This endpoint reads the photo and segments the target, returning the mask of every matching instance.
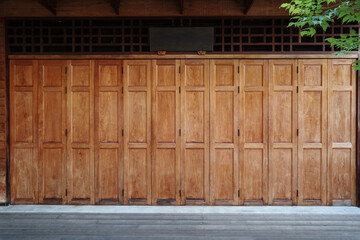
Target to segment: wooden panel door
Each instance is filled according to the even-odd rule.
[[[297,85],[296,60],[270,60],[270,88],[269,109],[270,113],[269,126],[269,205],[295,205],[297,202],[297,113]]]
[[[124,144],[124,204],[151,204],[151,80],[151,60],[127,60],[123,62],[124,68]]]
[[[241,60],[240,63],[240,127],[240,204],[249,205],[266,205],[268,202],[268,90],[268,60]]]
[[[66,135],[66,94],[65,90],[66,84],[66,61],[62,60],[44,60],[39,62],[39,91],[38,104],[39,122],[38,126],[39,132],[39,204],[64,204],[66,201]]]
[[[239,96],[238,89],[239,85],[238,60],[210,60],[210,205],[238,205],[238,164],[239,138],[238,134],[239,126]],[[198,104],[196,101],[192,104]]]
[[[10,63],[10,149],[11,189],[11,204],[38,204],[38,138],[37,125],[38,121],[37,106],[37,61],[29,60],[11,60]]]
[[[180,124],[180,94],[179,90],[180,84],[180,75],[179,70],[180,64],[180,60],[153,60],[152,63],[152,148],[152,204],[163,205],[180,205],[180,138],[179,134]]]
[[[94,204],[94,76],[93,61],[85,60],[72,60],[68,62],[68,74],[67,94],[68,100],[67,109],[68,113],[67,130],[68,134],[67,141],[68,160],[67,165],[67,173],[68,204]]]
[[[95,176],[96,182],[95,186],[96,204],[123,204],[123,140],[122,134],[123,122],[123,105],[122,82],[122,65],[121,61],[109,60],[99,60],[95,62],[95,170]]]
[[[209,60],[181,60],[181,132],[181,189],[181,205],[204,205],[209,203],[209,117]]]
[[[298,202],[299,205],[326,205],[326,179],[327,171],[326,169],[327,163],[327,84],[328,80],[327,75],[327,60],[298,60],[299,70],[298,119],[299,136],[298,139],[298,189],[299,193]]]
[[[330,205],[355,205],[356,201],[356,177],[355,173],[356,167],[355,157],[356,147],[355,143],[356,131],[356,78],[354,69],[352,67],[353,60],[343,60],[329,60],[329,81],[328,92],[329,96],[328,107],[329,111],[328,126],[328,132],[329,136],[328,141],[328,200]]]

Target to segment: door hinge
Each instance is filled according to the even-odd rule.
[[[67,74],[67,67],[65,67],[65,74]]]
[[[297,93],[299,93],[299,86],[297,86]]]
[[[122,67],[122,75],[124,72],[124,67]]]
[[[240,199],[240,190],[238,190],[238,196]]]
[[[66,188],[65,195],[68,196],[68,190]]]
[[[240,73],[240,66],[238,66],[238,73]]]
[[[299,67],[297,65],[297,73],[299,73]]]
[[[181,87],[179,87],[179,93],[181,93]]]
[[[299,195],[299,191],[297,189],[297,198]]]
[[[181,190],[179,190],[179,195],[181,198]]]
[[[65,87],[65,92],[67,95],[67,87]]]
[[[68,130],[66,128],[65,130],[65,136],[69,135],[68,134]]]
[[[122,95],[124,92],[124,87],[122,87]]]
[[[122,136],[124,136],[124,129],[122,129]]]
[[[238,129],[238,136],[240,136],[240,129]]]
[[[240,86],[238,86],[238,93],[240,93]]]
[[[297,129],[297,136],[299,136],[299,129]]]
[[[181,73],[181,66],[179,66],[179,73]]]
[[[181,129],[179,129],[179,136],[181,136]]]

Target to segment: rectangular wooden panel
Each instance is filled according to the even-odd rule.
[[[270,70],[270,77],[269,81],[270,85],[269,100],[269,174],[269,205],[295,205],[297,202],[297,83],[297,75],[296,71],[297,61],[289,59],[289,60],[269,60]]]
[[[181,205],[202,205],[209,204],[209,122],[210,118],[209,109],[209,60],[181,60],[181,135]]]
[[[123,138],[122,134],[123,124],[123,98],[122,89],[123,85],[122,76],[122,62],[114,60],[99,60],[95,62],[95,180],[95,200],[97,204],[123,204]]]
[[[124,158],[124,204],[151,204],[151,80],[151,61],[143,60],[127,60],[123,62],[124,70]]]
[[[38,152],[38,129],[37,84],[38,80],[37,61],[29,60],[12,60],[10,63],[10,136],[10,158],[11,204],[37,204],[38,202]]]
[[[152,63],[152,148],[152,204],[163,205],[180,205],[180,137],[178,132],[180,128],[180,94],[179,90],[180,84],[180,75],[179,70],[180,64],[180,60],[153,60]]]
[[[299,128],[298,147],[298,190],[299,192],[298,205],[326,205],[326,178],[327,172],[326,168],[327,164],[327,85],[328,81],[327,72],[327,60],[298,60],[299,70],[299,83],[298,106],[298,124]]]
[[[238,205],[238,164],[239,138],[238,134],[239,124],[239,96],[238,89],[239,85],[238,60],[210,60],[210,205]]]
[[[95,204],[94,191],[94,104],[94,62],[87,60],[72,60],[67,63],[68,70],[67,79],[67,150],[68,154],[67,169],[67,187],[68,193],[67,200],[69,204]]]
[[[328,60],[329,75],[328,96],[328,173],[328,205],[356,205],[356,161],[355,157],[356,151],[355,141],[356,133],[356,76],[352,64],[353,60],[347,60],[336,59],[332,60]]]
[[[65,133],[66,129],[66,94],[65,90],[66,84],[66,61],[62,60],[43,60],[39,62],[39,81],[38,79],[39,89],[38,105],[39,121],[39,183],[39,203],[44,204],[66,204],[66,137]]]
[[[240,150],[239,154],[240,158],[240,174],[239,178],[240,184],[240,205],[266,205],[268,202],[268,106],[269,86],[268,73],[269,69],[267,60],[240,60]]]

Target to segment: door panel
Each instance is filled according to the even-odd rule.
[[[328,126],[328,132],[329,136],[328,145],[328,200],[330,205],[355,205],[356,201],[356,175],[355,171],[356,167],[355,163],[356,151],[355,141],[356,133],[356,77],[355,72],[351,65],[354,60],[341,60],[328,60],[329,76],[329,88],[328,92],[329,96],[328,107],[329,111]]]
[[[65,91],[66,83],[66,75],[65,71],[66,65],[66,61],[49,60],[39,61],[39,96],[38,101],[39,125],[39,204],[64,204],[66,201],[66,138],[65,132],[66,126],[66,95]]]
[[[180,83],[180,74],[178,70],[180,66],[180,60],[153,60],[152,63],[152,139],[152,204],[163,205],[180,205],[180,138],[178,131],[180,128],[180,95],[179,91]]]
[[[326,205],[326,182],[327,148],[326,144],[327,140],[327,78],[327,60],[299,60],[299,91],[298,98],[299,102],[298,107],[299,140],[298,145],[298,173],[299,205]]]
[[[38,78],[37,61],[29,60],[11,60],[10,63],[10,144],[11,195],[11,204],[38,204],[38,199],[38,130],[37,95]]]
[[[239,116],[239,93],[238,93],[239,79],[238,68],[239,60],[210,60],[210,150],[210,205],[238,205],[238,156],[239,146],[238,142]]]
[[[151,80],[151,61],[143,60],[125,60],[124,63],[124,111],[125,115],[124,124],[124,192],[124,204],[151,204]]]
[[[68,200],[68,204],[94,204],[94,117],[94,72],[93,61],[83,60],[72,60],[68,62],[68,81],[67,86],[68,90],[67,97],[68,102],[67,107],[68,116],[67,127],[68,134],[67,141],[68,160],[67,165],[67,178]]]
[[[97,204],[123,204],[123,139],[122,135],[123,121],[122,70],[122,65],[121,61],[109,60],[99,60],[95,62],[95,170],[96,187],[95,191]]]
[[[209,203],[209,114],[209,60],[181,60],[181,125],[182,130],[181,155],[181,177],[182,187],[181,205],[204,205]]]
[[[270,97],[269,104],[270,108],[269,133],[269,205],[295,205],[297,202],[296,192],[297,192],[297,107],[297,83],[296,60],[270,60]]]
[[[268,200],[268,136],[268,60],[241,60],[240,63],[240,205],[266,205]]]

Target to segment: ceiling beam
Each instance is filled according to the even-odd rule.
[[[180,11],[181,16],[184,12],[184,0],[179,0],[180,10]]]
[[[112,8],[116,15],[119,15],[120,1],[121,0],[110,0],[110,4]]]
[[[248,15],[247,14],[252,7],[254,2],[256,1],[254,0],[246,0],[245,3],[244,15]]]
[[[48,10],[54,15],[56,15],[57,0],[38,0],[39,3]]]

